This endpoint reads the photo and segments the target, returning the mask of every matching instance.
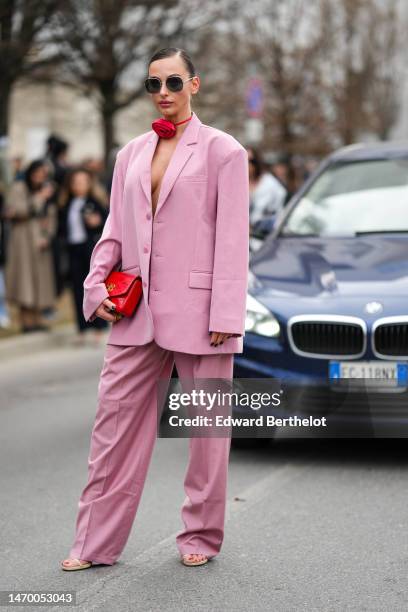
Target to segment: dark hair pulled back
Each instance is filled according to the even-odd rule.
[[[159,50],[153,54],[148,63],[148,68],[152,62],[177,55],[182,58],[190,77],[196,76],[196,71],[191,58],[187,52],[184,49],[175,47],[167,47]]]

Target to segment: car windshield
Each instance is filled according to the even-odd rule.
[[[336,163],[327,168],[313,183],[294,208],[281,229],[280,235],[287,236],[335,236],[354,235],[379,232],[408,232],[408,159],[387,159],[382,160]]]

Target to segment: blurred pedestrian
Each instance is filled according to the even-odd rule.
[[[4,197],[4,186],[0,181],[0,328],[8,328],[10,325],[10,321],[6,301],[4,275],[4,270],[6,259],[5,255],[6,249],[6,238],[5,227],[4,210],[5,206]]]
[[[4,216],[10,224],[7,248],[5,274],[6,296],[9,301],[15,303],[18,308],[22,332],[50,329],[41,321],[41,310],[54,307],[56,295],[51,243],[57,229],[56,207],[51,205],[55,192],[55,187],[48,177],[48,168],[46,162],[40,159],[32,162],[25,171],[24,180],[18,180],[11,184],[6,201]]]
[[[64,140],[55,134],[51,134],[47,140],[46,159],[48,163],[52,177],[57,186],[56,199],[58,200],[60,191],[64,182],[65,177],[70,167],[68,160],[68,156],[69,144]],[[57,296],[61,295],[65,288],[68,274],[68,256],[59,235],[57,234],[51,245],[53,257],[54,271],[56,282],[56,288]]]
[[[62,185],[69,167],[67,159],[68,151],[69,146],[67,142],[55,135],[51,135],[47,140],[47,145],[46,158],[49,163],[52,170],[52,178],[57,184],[59,189]]]
[[[20,156],[15,156],[11,161],[11,165],[13,177],[13,180],[23,180],[24,178],[23,158]]]
[[[284,205],[286,197],[286,190],[279,180],[266,170],[260,151],[252,147],[247,147],[249,170],[250,204],[249,216],[250,218],[250,226],[253,227],[256,222],[266,216],[278,213]]]
[[[92,322],[86,322],[83,315],[83,300],[84,296],[83,283],[89,272],[91,255],[94,247],[101,235],[109,210],[99,199],[94,188],[94,180],[91,172],[83,167],[69,170],[59,197],[59,235],[64,238],[68,250],[69,272],[73,295],[78,336],[77,344],[83,344],[86,330],[92,328],[95,333],[95,340],[99,342],[103,331],[108,327],[107,321],[98,317]]]
[[[93,182],[93,190],[94,194],[99,202],[107,207],[109,206],[109,196],[107,188],[105,186],[103,177],[104,175],[104,164],[101,159],[93,158],[88,158],[80,165],[87,170],[92,174]]]

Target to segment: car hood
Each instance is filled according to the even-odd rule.
[[[267,294],[276,297],[309,297],[326,295],[335,297],[346,296],[408,296],[408,235],[376,235],[342,238],[290,237],[269,239],[251,258],[250,267],[256,278],[257,286],[266,290]]]

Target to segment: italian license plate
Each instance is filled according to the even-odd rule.
[[[408,363],[387,361],[371,360],[373,361],[329,361],[329,378],[331,382],[341,381],[344,380],[365,382],[382,384],[387,387],[408,387]]]

